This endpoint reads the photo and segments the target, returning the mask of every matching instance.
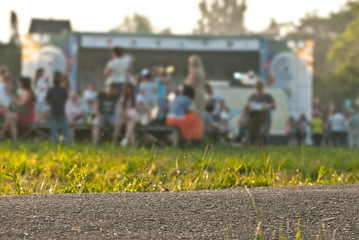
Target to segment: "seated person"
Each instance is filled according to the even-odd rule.
[[[91,82],[88,87],[83,93],[83,98],[85,102],[85,114],[88,116],[93,116],[95,113],[94,107],[97,97],[98,94],[97,89],[97,85],[95,82]]]
[[[75,93],[71,93],[70,96],[70,97],[66,102],[65,109],[65,113],[69,123],[83,123],[84,121],[84,112],[82,108],[80,99],[78,97]]]
[[[231,130],[231,116],[229,108],[225,105],[224,100],[221,105],[222,105],[221,110],[222,108],[220,115],[220,122],[219,129],[221,133],[223,139],[227,141],[229,140],[229,134]]]
[[[219,93],[215,92],[209,84],[205,84],[206,98],[206,105],[205,118],[206,130],[211,131],[219,128],[220,126],[221,121],[220,117],[221,111],[221,107],[224,102],[222,97]]]
[[[134,86],[128,82],[123,85],[120,103],[118,106],[119,118],[116,125],[113,137],[112,145],[117,144],[118,138],[120,134],[122,126],[125,125],[126,129],[125,135],[121,142],[121,145],[124,146],[128,145],[130,143],[133,147],[135,144],[135,130],[136,124],[140,122],[140,116],[138,110],[138,106],[136,102],[136,92]]]
[[[193,104],[194,93],[193,88],[185,86],[184,84],[183,89],[179,95],[173,101],[166,119],[166,125],[171,126],[178,126],[181,132],[182,136],[185,140],[198,140],[202,139],[203,132],[202,131],[202,125],[201,120],[198,114],[190,110]]]
[[[145,100],[151,111],[157,106],[157,84],[152,81],[152,77],[150,73],[146,73],[148,74],[144,74],[142,83],[139,85],[140,93],[144,96]]]
[[[12,92],[12,85],[11,78],[9,75],[5,75],[2,79],[2,82],[0,82],[0,115],[4,116],[7,112],[8,112],[11,101],[10,96]]]
[[[31,88],[31,78],[21,77],[18,83],[18,87],[21,91],[21,95],[19,96],[14,95],[10,96],[12,103],[9,110],[5,115],[5,121],[3,127],[0,132],[0,137],[4,136],[5,132],[9,130],[13,141],[17,141],[18,137],[18,127],[25,128],[29,127],[33,123],[35,116],[35,97],[34,93]]]
[[[136,98],[136,104],[137,110],[139,114],[140,118],[140,121],[141,125],[146,125],[150,123],[151,119],[151,112],[142,94],[141,93],[137,93]]]
[[[95,118],[93,122],[92,139],[94,144],[97,144],[99,139],[101,127],[108,125],[114,127],[116,123],[116,118],[115,113],[116,107],[118,100],[118,88],[116,83],[111,83],[108,87],[106,91],[98,94],[97,100],[95,104]]]

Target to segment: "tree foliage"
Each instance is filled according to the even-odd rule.
[[[198,25],[194,32],[194,33],[201,34],[244,34],[247,32],[244,19],[246,10],[247,10],[246,0],[202,0],[199,5],[199,9],[201,13],[201,17],[198,21]]]
[[[138,14],[134,12],[133,16],[126,16],[123,21],[120,25],[111,29],[110,32],[121,32],[140,33],[152,33],[153,31],[153,27],[151,22],[150,19],[143,15]]]
[[[350,24],[343,33],[336,38],[334,42],[329,51],[328,58],[332,66],[334,78],[335,81],[342,86],[344,91],[348,94],[354,97],[357,95],[359,88],[359,37],[359,16],[357,19]]]
[[[333,44],[335,39],[343,33],[349,24],[350,24],[356,19],[358,10],[359,8],[358,1],[354,2],[349,2],[341,9],[337,12],[333,13],[326,17],[318,16],[315,12],[306,15],[304,18],[300,19],[299,24],[293,25],[291,30],[286,35],[283,39],[306,40],[312,40],[315,42],[314,55],[314,74],[315,94],[327,98],[332,98],[334,94],[344,94],[347,92],[340,83],[340,85],[332,81],[334,73],[333,72],[332,66],[328,60],[328,54]],[[324,92],[332,92],[328,94]],[[337,57],[332,56],[333,59]],[[322,90],[326,88],[326,91]]]

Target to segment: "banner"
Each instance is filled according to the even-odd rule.
[[[77,36],[73,35],[55,34],[26,34],[22,47],[22,75],[33,78],[38,68],[44,68],[45,72],[45,77],[49,78],[51,84],[52,82],[52,76],[55,71],[59,71],[64,74],[67,74],[72,84],[73,90],[76,91],[77,87],[77,66],[78,44]]]

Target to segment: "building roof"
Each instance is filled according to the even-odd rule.
[[[71,23],[69,20],[62,20],[42,19],[32,19],[30,24],[29,33],[43,33],[56,34],[60,34],[72,32]]]

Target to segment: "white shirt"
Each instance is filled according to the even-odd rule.
[[[111,70],[110,75],[107,80],[107,84],[116,83],[124,83],[126,80],[126,75],[128,70],[129,64],[128,60],[124,58],[117,58],[110,60],[107,65],[107,67]]]
[[[155,103],[157,99],[157,87],[156,83],[152,82],[149,82],[145,81],[140,84],[139,88],[144,97],[146,102],[149,104]]]
[[[223,98],[218,92],[214,91],[213,91],[211,95],[206,94],[206,101],[213,101],[214,103],[213,107],[212,115],[216,116],[220,114],[221,107],[221,103],[220,103]]]
[[[85,102],[86,109],[86,113],[90,114],[94,114],[94,105],[95,104],[87,102],[90,100],[96,101],[98,93],[96,91],[92,91],[88,89],[86,89],[83,93],[83,99]]]
[[[48,88],[49,90],[49,85],[45,78],[39,78],[36,84],[37,92],[37,101],[40,102],[44,102],[47,94]]]
[[[330,126],[331,131],[337,132],[341,132],[345,131],[345,119],[344,115],[340,113],[336,113],[329,118]]]
[[[11,101],[7,93],[6,92],[6,85],[2,82],[0,82],[0,105],[7,107],[9,107],[9,106],[11,102]]]

